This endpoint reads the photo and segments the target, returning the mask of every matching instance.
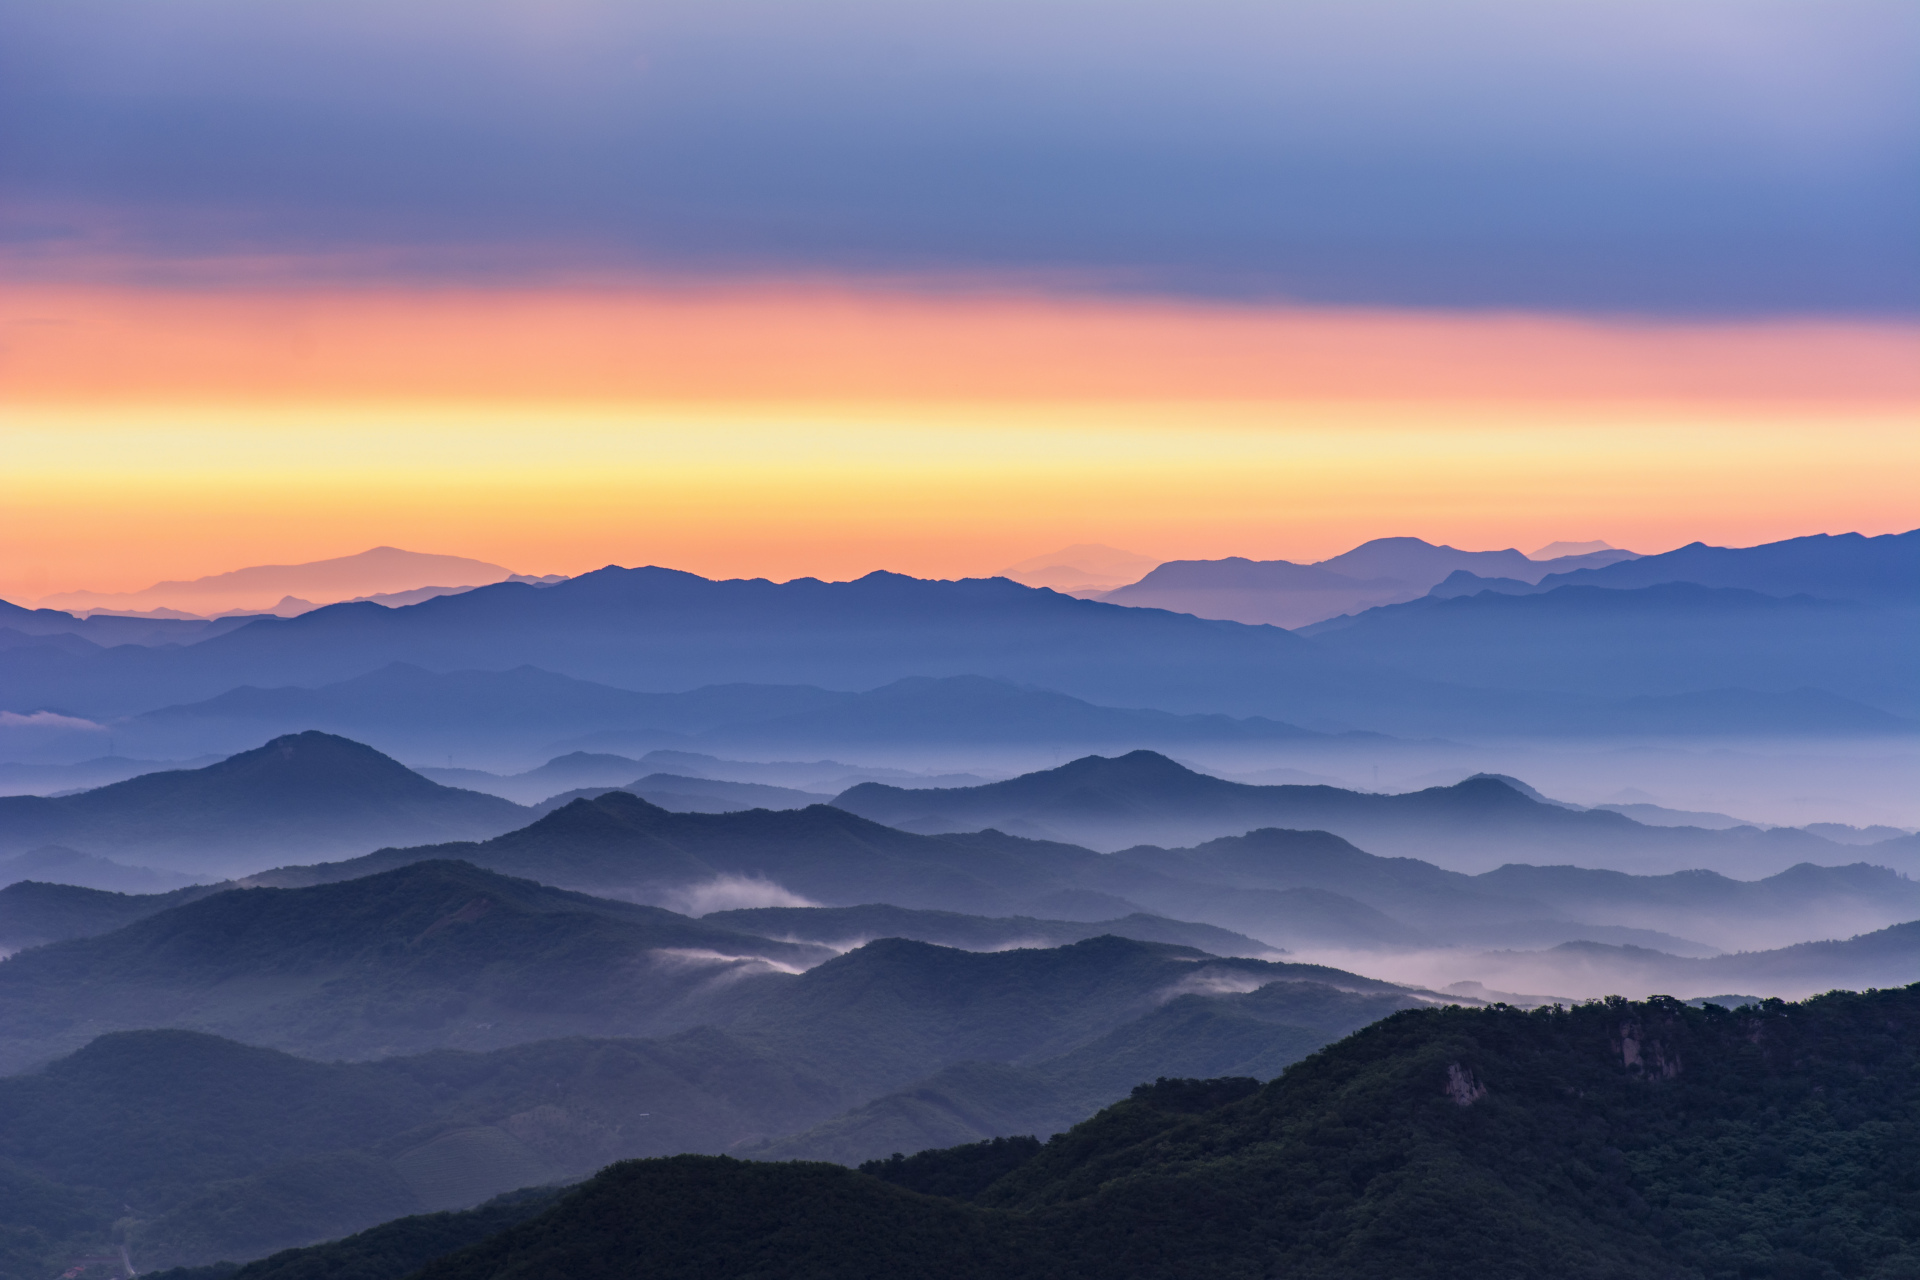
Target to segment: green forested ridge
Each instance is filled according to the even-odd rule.
[[[553,1275],[691,1280],[727,1275],[770,1279],[921,1274],[980,1280],[1285,1276],[1305,1280],[1431,1277],[1435,1280],[1737,1280],[1895,1280],[1920,1270],[1920,986],[1726,1010],[1659,998],[1537,1010],[1433,1008],[1401,1012],[1307,1058],[1261,1089],[1174,1080],[1147,1087],[1022,1159],[967,1201],[924,1195],[834,1166],[687,1157],[616,1164],[529,1221],[426,1266],[421,1280]],[[977,1152],[901,1161],[959,1169]]]
[[[155,1280],[386,1280],[406,1274],[435,1258],[477,1242],[538,1213],[564,1193],[559,1188],[532,1188],[500,1196],[477,1208],[463,1212],[443,1212],[403,1217],[321,1246],[288,1249],[247,1264],[219,1263],[141,1273]]]

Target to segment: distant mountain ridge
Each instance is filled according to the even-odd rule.
[[[1325,649],[1429,680],[1439,673],[1488,688],[1528,689],[1617,699],[1603,706],[1565,708],[1564,723],[1604,725],[1608,718],[1658,733],[1658,717],[1687,717],[1706,725],[1724,723],[1728,733],[1753,733],[1769,719],[1783,732],[1797,723],[1814,733],[1910,732],[1920,713],[1920,669],[1906,658],[1920,642],[1920,610],[1763,593],[1752,589],[1670,582],[1641,587],[1562,586],[1540,593],[1483,592],[1449,598],[1429,597],[1322,622],[1301,631]],[[1744,713],[1727,714],[1697,703],[1708,695],[1745,695]],[[1799,696],[1802,706],[1779,702],[1783,695]],[[1664,707],[1645,700],[1667,698]]]
[[[363,744],[312,731],[282,737],[204,768],[151,773],[65,797],[0,796],[0,854],[57,843],[89,852],[125,854],[163,865],[203,872],[256,868],[262,860],[292,852],[337,853],[386,843],[493,835],[525,823],[527,810],[497,797],[440,786]]]
[[[182,1025],[321,1058],[370,1057],[448,1047],[487,1049],[560,1035],[658,1035],[717,1020],[730,1001],[751,997],[754,980],[805,968],[833,954],[825,948],[763,939],[652,907],[596,898],[455,863],[430,860],[360,879],[296,889],[232,888],[174,904],[111,932],[27,949],[0,964],[0,1071],[14,1071],[74,1049],[106,1030]]]
[[[1376,795],[1325,786],[1254,786],[1198,773],[1156,753],[1139,750],[1117,758],[1089,757],[1006,781],[968,788],[903,789],[865,782],[834,799],[837,807],[908,830],[939,832],[996,827],[1113,850],[1132,844],[1183,844],[1270,827],[1331,831],[1379,854],[1424,857],[1479,871],[1504,862],[1598,860],[1621,870],[1666,870],[1704,866],[1719,870],[1772,870],[1823,857],[1852,860],[1859,852],[1795,829],[1708,831],[1695,828],[1649,827],[1607,811],[1577,811],[1532,800],[1499,779],[1480,776],[1453,786],[1397,795]]]
[[[1319,787],[1249,787],[1186,771],[1174,762],[1142,753],[1121,762],[1093,758],[992,786],[941,792],[866,791],[890,804],[971,804],[971,827],[1035,812],[1051,821],[1119,822],[1136,837],[1157,821],[1191,827],[1191,808],[1240,832],[1180,849],[1138,844],[1111,855],[991,829],[944,835],[903,831],[832,806],[722,813],[671,812],[619,790],[572,801],[525,827],[488,841],[385,850],[340,862],[278,868],[249,877],[248,884],[294,886],[335,882],[432,859],[459,859],[497,872],[693,912],[806,903],[845,908],[871,904],[982,916],[1101,921],[1139,912],[1218,926],[1282,948],[1402,949],[1440,944],[1536,948],[1572,940],[1641,945],[1691,954],[1850,934],[1920,917],[1920,884],[1869,863],[1877,847],[1842,846],[1793,829],[1728,831],[1643,826],[1617,814],[1540,804],[1493,777],[1394,797]],[[1636,857],[1692,868],[1719,858],[1748,878],[1816,853],[1837,866],[1798,865],[1764,878],[1735,879],[1699,870],[1647,876],[1558,865],[1581,846],[1621,863]],[[1527,848],[1536,856],[1472,876],[1404,855],[1437,844],[1476,858]],[[1384,857],[1327,832],[1288,827],[1346,828]],[[1914,837],[1902,837],[1882,847],[1902,859]]]
[[[1869,537],[1857,533],[1819,534],[1743,548],[1716,547],[1696,542],[1669,552],[1605,566],[1575,568],[1550,574],[1538,583],[1542,591],[1565,585],[1588,585],[1626,590],[1682,581],[1707,587],[1740,589],[1781,596],[1801,595],[1879,605],[1920,606],[1920,529]]]
[[[1209,617],[1295,628],[1333,616],[1418,597],[1454,572],[1535,582],[1545,574],[1608,564],[1633,558],[1632,552],[1605,550],[1538,562],[1513,549],[1472,553],[1410,537],[1376,538],[1340,555],[1310,565],[1284,561],[1255,561],[1238,556],[1208,561],[1170,561],[1159,566],[1137,582],[1100,594],[1102,600],[1138,607],[1164,608]]]
[[[842,692],[801,685],[721,685],[679,693],[638,693],[522,667],[506,672],[462,671],[440,674],[398,662],[354,679],[320,687],[239,688],[199,703],[163,708],[115,725],[120,736],[143,746],[203,750],[309,727],[379,742],[395,754],[427,755],[443,742],[469,751],[485,743],[519,751],[530,736],[551,740],[615,734],[652,745],[756,753],[919,746],[1092,750],[1120,746],[1332,741],[1332,736],[1267,718],[1173,713],[1099,706],[1067,695],[974,676],[908,677],[866,692]],[[528,803],[574,786],[625,784],[640,774],[575,780],[527,798]]]
[[[1257,717],[1319,731],[1363,729],[1412,737],[1476,733],[1713,732],[1712,715],[1690,722],[1684,708],[1613,708],[1608,699],[1694,693],[1735,683],[1767,697],[1806,686],[1897,715],[1920,699],[1901,647],[1909,637],[1897,621],[1861,627],[1846,605],[1799,605],[1759,596],[1792,627],[1757,627],[1725,618],[1699,642],[1743,675],[1737,682],[1664,640],[1659,616],[1631,610],[1611,623],[1645,659],[1595,668],[1558,690],[1510,680],[1469,686],[1474,667],[1411,666],[1396,649],[1377,661],[1347,639],[1303,638],[1282,630],[1073,598],[1000,579],[933,583],[880,572],[848,583],[713,581],[669,570],[608,568],[545,588],[505,582],[393,610],[370,604],[329,606],[291,619],[265,618],[180,649],[123,646],[94,653],[41,648],[12,651],[0,670],[0,705],[108,720],[225,695],[239,684],[267,689],[338,684],[401,662],[435,672],[533,667],[562,679],[631,688],[773,685],[871,689],[904,679],[982,677],[1108,707],[1149,706],[1163,713]],[[1795,732],[1793,708],[1778,708],[1779,730]],[[1842,661],[1816,661],[1829,641]],[[1610,609],[1625,592],[1597,592]],[[1649,644],[1635,628],[1653,626]]]
[[[241,607],[267,608],[286,596],[325,602],[412,590],[433,585],[475,586],[507,579],[512,572],[498,565],[462,557],[419,553],[383,546],[353,555],[299,564],[253,566],[187,581],[164,581],[134,592],[74,591],[47,596],[36,602],[40,607],[62,609],[174,607],[203,613]]]

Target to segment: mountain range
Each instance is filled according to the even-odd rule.
[[[1573,861],[1641,872],[1705,869],[1744,875],[1771,874],[1801,861],[1850,861],[1857,852],[1798,829],[1652,827],[1606,810],[1579,810],[1526,796],[1509,780],[1480,775],[1455,785],[1396,795],[1379,795],[1326,786],[1240,784],[1192,770],[1154,752],[1138,751],[1116,758],[1088,757],[1051,769],[972,787],[903,789],[876,782],[854,786],[833,800],[837,807],[904,830],[930,832],[998,830],[1110,850],[1148,843],[1182,844],[1270,827],[1330,831],[1378,854],[1427,858],[1464,870],[1487,870],[1508,861],[1535,863]]]
[[[1897,608],[1683,583],[1669,583],[1628,589],[1569,584],[1542,594],[1516,595],[1495,591],[1449,597],[1433,596],[1302,629],[1324,648],[1415,677],[1457,680],[1492,689],[1547,691],[1619,700],[1565,710],[1566,733],[1690,732],[1679,724],[1720,725],[1727,736],[1778,733],[1793,727],[1817,734],[1912,734],[1920,708],[1920,680],[1903,656],[1920,643],[1920,608]]]
[[[537,810],[436,785],[362,745],[308,733],[202,770],[157,774],[64,799],[9,798],[43,827],[5,831],[16,843],[91,832],[110,849],[189,850],[253,884],[286,887],[335,882],[435,859],[457,859],[504,874],[701,913],[744,906],[869,906],[1080,922],[1113,921],[1138,912],[1213,925],[1279,948],[1401,949],[1439,944],[1534,948],[1572,941],[1648,946],[1685,955],[1844,936],[1920,917],[1920,898],[1895,870],[1912,866],[1912,836],[1864,846],[1833,842],[1797,829],[1650,827],[1608,810],[1580,810],[1527,794],[1522,784],[1489,776],[1397,796],[1320,786],[1252,786],[1198,773],[1151,752],[1084,760],[977,787],[908,789],[862,782],[833,801],[751,783],[654,774],[638,781],[678,811],[622,790],[595,789]],[[363,848],[414,832],[445,833],[451,815],[504,830],[488,839],[398,845],[342,860],[259,869],[283,848]],[[90,854],[30,853],[25,879],[145,874]],[[1634,875],[1557,865],[1573,861],[1661,873]],[[793,808],[743,808],[770,798]],[[48,807],[66,827],[45,826]]]
[[[523,825],[529,812],[499,797],[440,786],[365,745],[312,731],[286,736],[203,768],[146,774],[69,796],[0,796],[0,855],[56,843],[88,853],[129,855],[175,869],[219,873],[253,869],[288,854],[327,855],[396,843],[484,837]]]
[[[457,556],[423,554],[390,547],[379,547],[353,555],[293,565],[254,566],[186,581],[164,581],[135,592],[72,591],[46,597],[37,602],[42,608],[141,610],[161,608],[207,613],[239,608],[267,609],[285,596],[325,602],[414,590],[434,584],[473,586],[509,579],[513,573],[499,565]]]
[[[1102,707],[1069,696],[975,676],[913,677],[858,694],[796,685],[714,685],[676,694],[639,693],[523,667],[508,671],[433,673],[409,664],[392,664],[372,673],[317,688],[236,688],[206,701],[158,709],[116,724],[115,733],[136,749],[178,753],[226,748],[311,728],[371,741],[396,754],[431,757],[441,748],[519,754],[527,744],[588,737],[634,747],[776,754],[798,750],[864,749],[876,754],[902,747],[1014,749],[1028,753],[1148,746],[1304,744],[1348,745],[1338,738],[1274,720]],[[530,802],[575,786],[629,782],[639,772],[578,776],[534,795],[524,786],[515,789]]]
[[[0,1182],[35,1194],[0,1201],[0,1248],[20,1252],[65,1213],[68,1232],[119,1230],[143,1266],[254,1254],[359,1228],[409,1210],[465,1206],[517,1186],[585,1173],[621,1156],[736,1149],[811,1125],[831,1124],[842,1145],[881,1140],[870,1118],[845,1111],[954,1069],[1050,1080],[1052,1112],[1068,1125],[1127,1092],[1140,1069],[1258,1066],[1269,1074],[1339,1035],[1416,1000],[1392,985],[1316,966],[1216,958],[1188,948],[1100,936],[1062,948],[971,953],[897,939],[878,941],[792,976],[718,982],[709,947],[754,945],[810,960],[818,955],[642,908],[592,900],[445,864],[312,889],[227,891],[94,939],[36,948],[0,966],[10,1058],[38,1031],[42,1047],[123,1024],[151,1029],[104,1034],[37,1071],[0,1078]],[[635,1018],[697,1001],[706,1025],[656,1040],[563,1038],[523,1044],[535,1031]],[[496,1050],[395,1055],[396,1048],[471,1040],[466,1017],[502,1017]],[[207,1026],[328,1057],[378,1058],[357,1063],[315,1062],[205,1034]]]
[[[551,676],[621,689],[747,684],[812,686],[816,701],[751,718],[824,713],[762,731],[759,742],[789,750],[811,732],[846,735],[848,727],[826,712],[833,689],[876,689],[908,678],[977,676],[1103,705],[1272,720],[1320,731],[1357,728],[1396,734],[1714,731],[1713,707],[1611,706],[1618,699],[1684,696],[1728,688],[1736,676],[1779,732],[1795,732],[1801,707],[1764,701],[1806,686],[1898,717],[1913,703],[1912,678],[1897,658],[1909,633],[1903,610],[1762,596],[1735,609],[1712,587],[1698,600],[1661,586],[1573,595],[1631,639],[1649,627],[1648,657],[1601,676],[1574,662],[1564,688],[1540,688],[1522,679],[1476,689],[1462,672],[1414,668],[1400,650],[1372,657],[1351,637],[1300,637],[1281,630],[1077,599],[999,579],[935,583],[881,573],[850,582],[711,581],[671,570],[609,568],[547,587],[508,581],[391,610],[374,604],[335,605],[288,619],[266,618],[189,645],[72,652],[51,645],[13,650],[0,673],[0,704],[105,722],[214,699],[248,685],[226,708],[235,712],[308,695],[274,692],[341,684],[401,662],[438,674],[534,667]],[[1728,660],[1723,668],[1701,667],[1693,651],[1660,638],[1704,625]],[[898,741],[881,698],[857,731],[871,741]],[[556,715],[527,706],[530,731]],[[1530,601],[1482,594],[1466,603]],[[1836,660],[1822,663],[1820,646],[1832,640]],[[461,714],[484,716],[485,700]],[[981,741],[972,729],[949,737]]]
[[[1324,1280],[1386,1276],[1524,1278],[1897,1275],[1920,1265],[1920,1246],[1907,1226],[1913,1110],[1920,1097],[1920,988],[1735,1008],[1617,1000],[1569,1009],[1415,1009],[1391,1016],[1290,1067],[1276,1081],[1161,1079],[1051,1140],[976,1144],[846,1167],[692,1156],[618,1163],[518,1223],[466,1244],[482,1228],[441,1227],[462,1243],[436,1259],[408,1223],[237,1274],[247,1280],[283,1280],[373,1262],[366,1279],[476,1280],[507,1275],[616,1275],[688,1280],[743,1271],[776,1280],[831,1274],[924,1276],[937,1280],[1037,1280],[1092,1275],[1174,1277],[1283,1275]]]
[[[828,948],[759,938],[652,907],[589,897],[452,863],[428,862],[365,878],[296,890],[232,889],[167,906],[111,932],[25,949],[0,964],[0,1071],[15,1071],[80,1046],[102,1031],[165,1026],[199,1029],[319,1057],[368,1057],[446,1047],[488,1048],[553,1036],[655,1034],[708,1022],[770,975],[793,972],[831,956]]]
[[[1538,561],[1512,549],[1476,552],[1434,545],[1412,536],[1374,539],[1343,554],[1311,564],[1230,557],[1218,560],[1172,561],[1161,564],[1139,580],[1098,594],[1100,599],[1129,606],[1166,609],[1206,617],[1295,628],[1334,616],[1419,597],[1455,572],[1534,583],[1545,575],[1632,560],[1635,553],[1608,549]]]

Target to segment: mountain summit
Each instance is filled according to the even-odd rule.
[[[507,800],[436,784],[370,747],[331,734],[310,731],[284,736],[205,768],[152,773],[71,796],[0,796],[0,853],[55,843],[92,853],[133,852],[152,862],[204,871],[247,869],[289,853],[356,853],[384,845],[484,838],[523,824],[528,812]]]

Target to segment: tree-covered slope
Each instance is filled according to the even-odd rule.
[[[422,1280],[476,1280],[523,1275],[795,1278],[921,1274],[974,1278],[1227,1277],[1638,1280],[1800,1276],[1891,1280],[1920,1272],[1920,1118],[1920,986],[1729,1011],[1659,999],[1540,1010],[1434,1008],[1400,1013],[1310,1057],[1258,1091],[1173,1081],[1151,1086],[1050,1143],[965,1201],[917,1194],[876,1178],[818,1165],[770,1165],[691,1157],[614,1165],[540,1216],[424,1268]]]

